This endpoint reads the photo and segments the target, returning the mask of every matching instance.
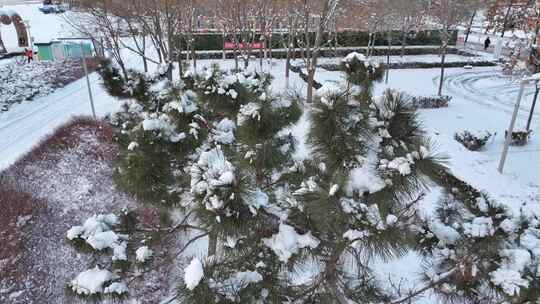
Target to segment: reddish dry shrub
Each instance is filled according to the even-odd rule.
[[[43,201],[37,200],[30,195],[26,193],[0,186],[0,222],[0,227],[3,227],[0,231],[0,258],[0,274],[0,288],[10,288],[10,282],[19,281],[27,275],[26,266],[22,261],[24,257],[26,246],[25,226],[32,221],[33,217],[38,214],[45,205]]]

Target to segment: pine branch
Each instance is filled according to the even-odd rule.
[[[407,302],[428,290],[433,288],[444,283],[454,274],[458,271],[457,267],[441,275],[441,277],[437,280],[411,293],[407,296],[399,300],[389,303],[392,304],[399,304]]]

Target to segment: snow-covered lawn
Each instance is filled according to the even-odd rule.
[[[526,147],[511,147],[504,175],[499,174],[496,170],[501,153],[504,140],[504,130],[508,128],[519,86],[502,76],[499,68],[476,68],[473,70],[449,69],[445,83],[445,93],[453,97],[449,107],[444,109],[428,110],[421,111],[421,118],[430,135],[440,146],[439,150],[450,157],[449,164],[454,174],[482,190],[486,191],[496,199],[512,206],[516,212],[523,202],[535,202],[540,204],[540,184],[539,180],[540,164],[537,160],[540,156],[540,142],[536,136],[540,131],[540,114],[535,114],[532,125],[533,137]],[[388,87],[401,90],[414,95],[427,95],[435,93],[439,77],[439,69],[407,70],[391,71],[390,85],[377,85],[376,94]],[[486,130],[497,134],[484,151],[471,153],[453,139],[455,132],[465,129],[472,130]],[[518,126],[524,126],[527,119],[534,89],[529,87],[518,117]]]

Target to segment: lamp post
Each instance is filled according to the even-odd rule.
[[[84,52],[83,42],[82,41],[80,42],[81,56],[82,62],[85,75],[86,79],[89,97],[92,113],[94,120],[96,117],[92,91],[88,73],[88,69],[87,67],[86,60]]]
[[[520,105],[526,85],[529,83],[530,79],[525,79],[521,81],[520,89],[515,106],[510,125],[507,131],[506,137],[501,158],[498,169],[499,173],[503,173],[504,168],[510,144],[512,140],[512,136],[519,111]]]

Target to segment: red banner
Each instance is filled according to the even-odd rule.
[[[251,47],[251,49],[258,49],[263,48],[265,47],[264,43],[260,42],[256,42],[256,43],[249,44],[239,43],[238,45],[238,49],[245,49],[249,47]],[[229,50],[237,49],[236,48],[236,44],[233,42],[225,42],[224,45],[224,49]]]

